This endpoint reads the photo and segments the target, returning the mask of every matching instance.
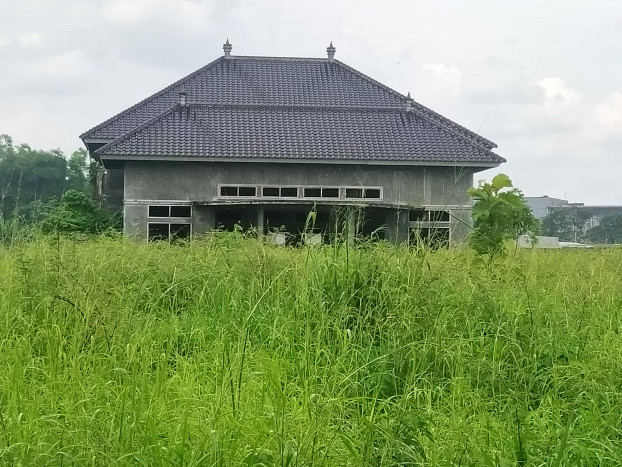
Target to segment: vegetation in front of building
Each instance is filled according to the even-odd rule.
[[[87,153],[85,149],[78,149],[68,158],[59,150],[36,150],[25,144],[16,145],[9,135],[0,135],[0,244],[10,244],[15,239],[31,238],[41,232],[45,233],[58,232],[77,234],[92,234],[120,228],[120,216],[105,212],[95,195],[98,172],[102,169],[95,161],[87,162]]]
[[[622,343],[620,339],[622,300],[621,253],[619,249],[570,251],[519,250],[484,263],[468,250],[405,249],[379,243],[352,248],[347,244],[302,248],[273,247],[236,233],[222,233],[186,244],[133,243],[103,236],[84,242],[54,235],[0,250],[0,445],[0,463],[8,465],[495,465],[617,465],[622,463]]]
[[[523,199],[523,195],[518,189],[513,187],[511,180],[506,174],[497,174],[490,183],[482,181],[475,187],[468,190],[468,194],[473,198],[474,202],[472,213],[474,227],[469,239],[470,246],[479,254],[485,254],[491,258],[504,252],[505,246],[508,240],[515,240],[521,235],[530,235],[533,239],[539,230],[539,223]]]

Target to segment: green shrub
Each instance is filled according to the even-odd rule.
[[[486,254],[492,257],[504,251],[504,244],[506,240],[515,239],[520,235],[529,234],[533,237],[539,229],[539,223],[524,200],[522,193],[517,189],[505,190],[513,187],[511,181],[506,174],[497,174],[490,183],[480,182],[478,188],[470,188],[468,193],[475,201],[472,212],[472,216],[474,223],[474,230],[470,236],[469,242],[472,248],[479,254]]]
[[[65,233],[80,233],[91,234],[100,233],[112,228],[119,228],[119,219],[111,215],[96,205],[91,198],[84,193],[74,190],[68,190],[62,196],[59,203],[52,206],[50,211],[41,224],[42,229],[44,233],[58,232]]]

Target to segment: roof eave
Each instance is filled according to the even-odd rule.
[[[415,160],[359,159],[335,159],[303,158],[270,158],[262,157],[258,158],[252,157],[212,157],[182,156],[166,156],[162,155],[158,156],[118,155],[113,154],[99,153],[98,155],[102,161],[128,162],[129,161],[145,161],[150,162],[154,161],[175,162],[222,162],[231,163],[235,162],[260,163],[281,163],[288,164],[293,163],[343,165],[362,165],[407,166],[440,167],[466,167],[479,168],[483,170],[497,167],[507,161],[503,158],[498,156],[500,160],[499,162],[467,161],[427,161]]]

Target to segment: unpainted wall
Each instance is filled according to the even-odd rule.
[[[345,186],[384,186],[383,202],[392,204],[437,205],[464,205],[470,203],[465,191],[472,185],[473,171],[463,168],[439,167],[425,167],[310,164],[291,163],[287,164],[186,162],[182,163],[156,162],[129,162],[125,168],[125,200],[167,200],[184,199],[194,201],[207,202],[217,200],[217,184],[255,184]]]
[[[447,208],[470,225],[470,210],[467,189],[472,186],[473,170],[466,168],[407,166],[343,165],[290,163],[286,164],[241,162],[235,163],[205,162],[128,162],[125,167],[124,199],[125,207],[124,216],[126,233],[142,238],[147,234],[147,206],[150,202],[209,203],[218,201],[218,184],[245,184],[315,186],[382,186],[384,199],[373,203],[380,205],[386,204],[404,206],[400,210],[391,212],[387,217],[388,237],[399,243],[409,236],[403,231],[408,225],[406,209],[410,206],[432,206],[441,209]],[[205,232],[214,227],[214,211],[208,206],[193,206],[193,233]],[[467,226],[452,217],[452,238],[459,238],[465,235]]]

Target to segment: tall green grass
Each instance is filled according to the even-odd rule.
[[[61,239],[42,239],[0,251],[0,463],[11,465],[577,465],[618,465],[622,463],[622,250],[520,251],[487,265],[468,252],[408,250],[381,244],[356,248],[345,246],[298,249],[273,247],[236,235],[219,235],[187,245],[139,244],[107,238],[83,242]]]

